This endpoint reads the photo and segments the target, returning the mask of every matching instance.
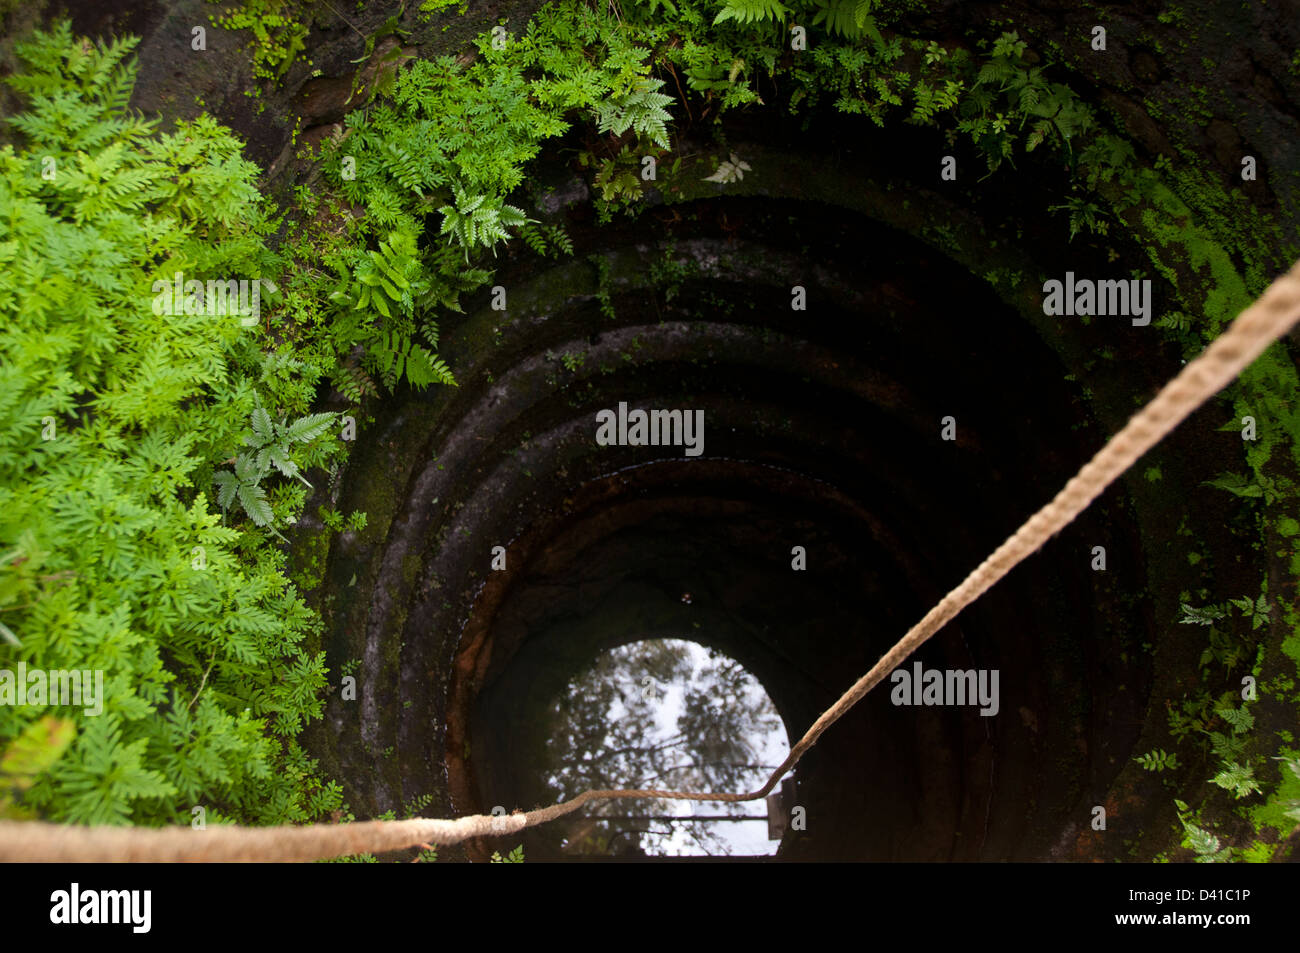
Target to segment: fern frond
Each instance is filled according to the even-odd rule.
[[[784,20],[792,11],[778,0],[724,0],[723,7],[712,22],[716,25],[731,20],[744,24],[770,20]]]
[[[444,362],[405,335],[387,331],[371,344],[371,355],[383,382],[390,391],[394,389],[403,376],[411,386],[420,389],[434,383],[455,386],[456,382],[451,372]]]
[[[269,526],[273,520],[273,514],[264,489],[259,485],[240,482],[237,486],[237,494],[242,507],[255,524],[262,527]]]
[[[284,439],[291,442],[310,442],[329,430],[336,418],[337,414],[330,412],[314,414],[302,417],[294,421],[283,432]]]

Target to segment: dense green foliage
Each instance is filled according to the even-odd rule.
[[[252,525],[229,526],[213,510],[213,472],[244,443],[261,398],[293,412],[310,396],[262,384],[275,372],[260,344],[263,332],[230,315],[156,313],[154,282],[180,272],[195,279],[258,278],[272,262],[262,240],[269,227],[255,183],[257,169],[240,156],[240,144],[210,119],[181,124],[169,135],[124,110],[133,81],[129,40],[101,48],[72,40],[65,26],[18,48],[27,69],[10,80],[29,107],[9,121],[26,145],[0,151],[0,610],[16,645],[0,646],[0,666],[104,671],[103,713],[95,716],[62,707],[0,705],[0,737],[20,750],[26,740],[76,728],[61,757],[37,778],[5,786],[23,793],[5,809],[82,822],[190,822],[192,807],[204,806],[209,821],[233,818],[266,823],[311,818],[339,805],[338,787],[320,782],[294,739],[304,723],[320,714],[324,658],[301,647],[317,621],[282,574],[283,557]],[[327,460],[332,441],[313,427],[315,439],[276,450],[275,465],[291,474]],[[303,497],[274,485],[255,504],[259,524],[290,515]]]

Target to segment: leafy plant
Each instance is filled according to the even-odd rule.
[[[1070,239],[1072,240],[1081,232],[1086,230],[1089,234],[1106,235],[1109,227],[1105,212],[1099,203],[1077,196],[1068,196],[1063,204],[1048,207],[1050,211],[1068,211],[1070,228]]]
[[[1192,624],[1208,626],[1225,617],[1228,613],[1220,606],[1209,606],[1198,608],[1192,607],[1184,603],[1180,607],[1184,615],[1178,620],[1181,624]]]
[[[1189,698],[1184,698],[1177,706],[1172,702],[1166,701],[1167,716],[1171,734],[1176,740],[1198,732],[1205,732],[1213,718],[1211,710],[1213,702],[1208,693],[1203,691]]]
[[[1258,474],[1254,480],[1242,474],[1225,473],[1210,481],[1205,481],[1204,485],[1212,486],[1229,492],[1239,497],[1262,499],[1268,504],[1274,503],[1278,497],[1278,489],[1270,478]]]
[[[419,9],[422,19],[429,19],[444,10],[462,3],[462,0],[423,0]]]
[[[1050,82],[1040,67],[1030,65],[1026,59],[1027,45],[1015,31],[999,35],[993,45],[992,54],[979,69],[961,110],[965,117],[957,127],[968,133],[985,154],[991,172],[1012,155],[1014,143],[1011,132],[1020,133],[1028,123],[1031,129],[1023,143],[1027,153],[1045,142],[1052,141],[1069,151],[1072,140],[1091,129],[1093,121],[1090,109],[1063,84]]]
[[[885,44],[871,13],[879,4],[879,0],[815,0],[816,12],[813,19],[813,24],[824,24],[829,32],[852,40],[868,35],[880,49]]]
[[[1253,793],[1260,793],[1261,789],[1251,766],[1242,764],[1238,760],[1244,753],[1245,740],[1242,736],[1254,726],[1254,717],[1244,705],[1241,709],[1222,707],[1215,712],[1231,727],[1231,733],[1208,732],[1213,750],[1220,762],[1221,769],[1212,780],[1214,784],[1233,793],[1234,797],[1239,799]]]
[[[414,236],[407,232],[393,231],[385,241],[380,241],[378,250],[366,250],[360,256],[351,276],[351,286],[331,294],[332,300],[356,310],[372,308],[385,318],[414,311],[417,300],[423,301],[429,287],[422,265],[416,256]]]
[[[575,254],[573,244],[562,225],[544,225],[534,222],[526,222],[518,228],[518,235],[537,255],[558,258]]]
[[[1222,846],[1218,837],[1209,831],[1202,828],[1193,821],[1187,804],[1179,800],[1175,800],[1175,804],[1178,809],[1179,820],[1184,829],[1183,846],[1188,847],[1196,854],[1196,863],[1221,863],[1231,861],[1233,856],[1232,848]]]
[[[659,9],[663,9],[669,14],[674,16],[678,14],[678,9],[675,3],[670,0],[637,0],[638,3],[645,3],[648,7],[650,15],[654,17]]]
[[[603,202],[630,204],[642,197],[641,182],[637,174],[637,157],[625,146],[617,156],[599,160],[587,153],[580,156],[580,163],[586,165],[595,161],[599,167],[593,183],[600,192],[600,196]]]
[[[635,77],[627,89],[612,93],[608,98],[596,103],[597,131],[621,136],[630,129],[639,136],[643,136],[662,148],[667,149],[669,145],[666,123],[672,119],[664,107],[673,103],[672,97],[658,92],[665,82],[661,79]]]
[[[296,478],[310,489],[311,485],[302,475],[292,456],[294,443],[309,444],[329,430],[338,415],[334,413],[320,413],[301,417],[291,423],[283,420],[277,425],[259,402],[250,416],[250,432],[244,436],[243,443],[250,449],[235,456],[233,471],[217,470],[212,477],[218,489],[218,504],[227,511],[237,500],[245,513],[256,525],[270,528],[274,520],[274,515],[261,481],[275,470],[284,476]]]
[[[1269,619],[1270,609],[1266,595],[1262,594],[1253,601],[1248,597],[1232,599],[1223,604],[1194,608],[1185,603],[1181,605],[1182,615],[1178,621],[1183,624],[1194,624],[1210,627],[1207,646],[1202,653],[1199,664],[1203,668],[1213,661],[1218,661],[1225,669],[1232,670],[1245,658],[1251,647],[1244,636],[1229,629],[1225,631],[1215,624],[1230,616],[1230,607],[1236,607],[1250,620],[1252,630],[1262,627]]]
[[[1228,600],[1232,605],[1242,610],[1243,614],[1250,620],[1252,630],[1258,629],[1268,622],[1270,610],[1265,594],[1261,594],[1253,602],[1249,597],[1233,598]]]
[[[1228,708],[1220,709],[1216,712],[1232,727],[1234,733],[1243,733],[1249,731],[1254,725],[1254,716],[1244,707],[1239,710]]]
[[[1166,752],[1162,749],[1154,749],[1151,751],[1133,760],[1138,763],[1147,771],[1161,772],[1167,769],[1174,770],[1179,767],[1176,754]]]
[[[724,0],[722,8],[712,21],[715,25],[730,21],[740,24],[747,24],[769,20],[782,20],[791,13],[790,9],[777,0]]]
[[[958,104],[963,83],[956,79],[949,78],[943,81],[943,85],[932,87],[923,80],[919,80],[913,85],[912,92],[915,99],[912,112],[907,121],[914,124],[923,125],[932,124],[936,114],[953,110]]]
[[[451,372],[443,361],[409,338],[390,333],[382,336],[375,342],[372,352],[383,381],[391,390],[403,375],[411,385],[419,389],[434,383],[454,386],[456,382]]]
[[[1253,768],[1236,762],[1230,762],[1212,779],[1215,784],[1233,793],[1234,797],[1239,799],[1253,793],[1261,793],[1261,788],[1254,776]]]
[[[499,198],[483,194],[471,196],[458,187],[454,205],[444,205],[439,210],[444,217],[441,233],[447,235],[465,250],[465,257],[468,262],[470,250],[478,246],[492,249],[494,254],[496,244],[509,238],[508,228],[521,226],[529,220],[521,209],[506,204]]]
[[[329,299],[346,310],[343,318],[333,330],[346,341],[361,341],[367,349],[366,363],[391,391],[402,378],[419,390],[433,383],[455,385],[454,375],[437,355],[412,339],[418,325],[430,347],[437,348],[438,324],[428,313],[437,304],[459,311],[458,291],[482,280],[482,273],[474,270],[450,275],[443,270],[431,271],[419,256],[413,234],[400,230],[391,232],[376,250],[361,251],[349,278],[345,277]],[[367,389],[368,379],[353,367],[340,373],[341,381],[359,395]]]
[[[717,169],[711,175],[704,177],[703,181],[707,181],[727,184],[742,180],[746,171],[752,171],[752,167],[746,162],[738,158],[735,153],[731,153],[729,159],[721,161]]]

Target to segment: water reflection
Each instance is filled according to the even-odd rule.
[[[544,775],[553,801],[565,800],[588,788],[648,788],[708,791],[747,791],[758,787],[789,751],[785,727],[761,684],[733,659],[690,641],[651,638],[608,651],[551,705]],[[563,849],[568,853],[670,855],[694,854],[751,855],[775,852],[776,842],[767,840],[766,809],[763,800],[736,804],[696,801],[633,800],[599,803],[569,821]],[[747,821],[710,820],[729,816],[758,818]]]

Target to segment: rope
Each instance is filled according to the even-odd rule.
[[[1300,262],[1279,278],[1199,356],[1186,366],[1047,503],[938,603],[812,725],[762,787],[750,793],[714,793],[647,790],[588,790],[565,802],[524,813],[467,816],[456,820],[424,819],[281,827],[218,826],[201,832],[185,828],[76,827],[39,822],[0,821],[0,861],[164,862],[169,861],[308,861],[369,852],[375,853],[431,844],[450,845],[473,837],[506,835],[568,815],[591,801],[622,799],[677,799],[739,803],[765,797],[830,727],[931,636],[1075,518],[1118,477],[1211,396],[1216,394],[1300,319]]]

